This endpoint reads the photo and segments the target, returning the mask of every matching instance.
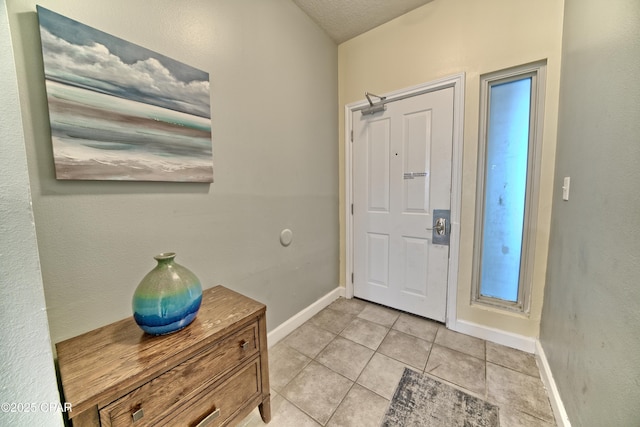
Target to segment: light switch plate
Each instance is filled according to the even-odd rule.
[[[562,190],[562,197],[564,201],[568,201],[569,199],[570,181],[570,177],[564,177]]]

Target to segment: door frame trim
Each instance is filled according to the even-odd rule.
[[[450,87],[454,88],[453,136],[452,149],[451,214],[451,230],[450,251],[448,267],[446,321],[446,326],[451,329],[455,329],[457,320],[457,285],[460,241],[460,221],[462,178],[463,139],[464,123],[464,96],[465,72],[395,91],[381,95],[386,97],[386,103]],[[347,298],[352,298],[354,294],[354,285],[351,280],[353,269],[353,217],[350,206],[353,202],[353,191],[352,187],[353,175],[351,133],[353,129],[352,117],[353,113],[369,105],[367,99],[345,105],[345,117],[344,172],[345,180],[344,184],[345,198],[345,255],[345,282],[346,286],[345,293]]]

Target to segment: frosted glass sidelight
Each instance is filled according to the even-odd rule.
[[[523,240],[529,145],[532,78],[526,78],[490,86],[486,154],[486,159],[483,224],[480,272],[480,295],[517,303],[520,279]]]

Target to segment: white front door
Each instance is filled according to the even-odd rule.
[[[360,298],[440,321],[446,320],[449,245],[440,241],[443,236],[431,230],[437,223],[433,210],[451,210],[451,187],[454,89],[450,87],[387,103],[385,111],[367,116],[356,110],[352,113],[353,145],[353,239],[354,295]],[[450,229],[449,219],[445,219],[445,235]]]

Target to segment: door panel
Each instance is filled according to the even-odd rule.
[[[368,233],[368,258],[372,261],[368,263],[368,278],[370,284],[383,287],[388,287],[389,271],[389,237],[390,236],[372,233]]]
[[[382,120],[372,121],[369,125],[369,136],[367,140],[368,165],[371,172],[368,175],[369,192],[368,205],[370,211],[374,211],[389,212],[389,160],[390,148],[389,119]]]
[[[404,118],[404,123],[405,129],[403,133],[404,155],[405,165],[404,170],[412,174],[411,177],[403,177],[405,194],[404,201],[404,212],[429,213],[429,208],[428,187],[429,183],[429,179],[418,179],[414,174],[419,171],[423,173],[429,169],[430,159],[430,153],[428,149],[430,145],[431,129],[430,130],[431,118],[431,111],[427,110],[411,114],[407,114]]]
[[[405,245],[404,250],[405,255],[404,262],[404,278],[403,282],[405,286],[403,292],[423,297],[427,295],[426,283],[427,285],[427,269],[429,252],[428,247],[430,243],[427,239],[422,239],[403,236]]]
[[[440,321],[445,321],[449,247],[433,243],[432,239],[433,209],[450,209],[452,144],[453,140],[453,88],[447,88],[388,103],[385,111],[366,116],[355,110],[352,119],[354,135],[353,148],[354,256],[354,294],[358,297]]]

